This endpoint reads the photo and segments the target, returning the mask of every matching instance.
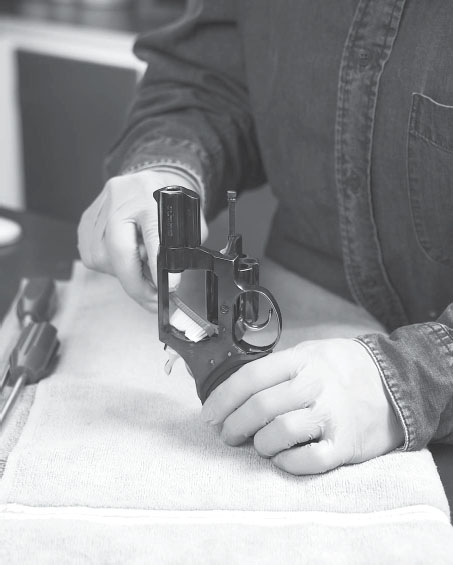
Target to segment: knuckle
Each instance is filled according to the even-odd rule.
[[[79,238],[78,241],[77,246],[81,260],[84,265],[89,268],[92,268],[92,258],[90,248],[85,241],[84,242],[82,238]]]
[[[266,415],[272,407],[272,403],[268,397],[265,390],[261,392],[257,393],[250,400],[253,412],[262,416]]]
[[[300,375],[296,375],[287,383],[288,389],[288,394],[294,398],[303,399],[305,395],[306,391],[306,375],[302,379]]]
[[[118,201],[123,199],[124,195],[128,193],[124,186],[125,182],[123,177],[114,177],[109,179],[105,185],[104,190],[106,197],[105,204],[109,210],[114,209]]]
[[[120,280],[123,287],[126,292],[134,301],[139,302],[143,301],[144,298],[142,293],[140,291],[135,284],[128,279],[123,276]]]
[[[265,442],[262,436],[262,434],[257,433],[254,437],[253,441],[255,450],[260,456],[265,457],[269,457],[269,455],[268,451],[265,446]]]
[[[78,247],[81,260],[84,266],[90,269],[94,269],[94,264],[92,260],[91,256],[86,250],[81,248],[79,244],[79,247]]]
[[[104,187],[104,190],[108,193],[116,192],[117,190],[121,188],[124,181],[124,177],[117,176],[109,179],[106,183]]]
[[[91,254],[90,260],[91,268],[95,268],[102,272],[109,272],[109,263],[108,258],[104,250],[98,249],[94,249]]]
[[[150,221],[146,221],[141,224],[141,226],[143,239],[146,241],[153,241],[154,243],[154,239],[158,236],[157,223],[158,222]]]
[[[247,381],[252,389],[256,389],[262,379],[263,371],[261,364],[259,363],[260,359],[248,363],[241,368],[241,374],[245,374],[247,377]]]
[[[291,419],[283,415],[275,417],[275,424],[277,427],[278,432],[284,439],[289,441],[295,434],[297,431],[294,424]]]
[[[328,471],[339,465],[335,461],[335,455],[331,452],[322,451],[318,452],[314,458],[316,462],[317,467],[319,471],[317,472],[323,473]]]
[[[291,368],[291,372],[290,377],[293,381],[297,376],[306,363],[306,353],[307,349],[306,342],[302,342],[289,350],[289,367]]]

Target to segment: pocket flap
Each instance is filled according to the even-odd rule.
[[[437,102],[429,97],[419,93],[413,93],[413,99],[410,123],[410,132],[416,135],[420,136],[426,140],[447,151],[453,152],[453,106],[444,105]]]

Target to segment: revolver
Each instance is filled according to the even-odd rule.
[[[203,404],[215,388],[223,382],[242,365],[270,354],[280,339],[282,327],[281,311],[271,292],[259,284],[259,260],[242,252],[242,236],[235,231],[235,214],[236,192],[228,190],[229,228],[226,246],[221,252],[201,246],[200,215],[200,197],[196,192],[180,186],[168,186],[155,191],[154,197],[158,205],[159,236],[160,244],[157,263],[158,307],[159,338],[169,354],[166,370],[168,374],[174,361],[180,355],[185,362],[187,369],[195,381],[198,396]],[[205,270],[204,292],[205,296],[205,315],[193,310],[174,292],[169,292],[168,273],[182,273],[186,269]],[[195,342],[188,338],[184,332],[171,323],[170,306],[178,308],[202,329],[202,339]],[[263,344],[248,338],[268,327],[272,319],[274,328],[270,342]],[[264,302],[267,311],[262,321],[260,315],[260,306]]]

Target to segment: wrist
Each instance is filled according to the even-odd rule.
[[[394,449],[403,450],[407,450],[407,432],[402,414],[380,365],[373,352],[368,346],[368,345],[359,338],[353,340],[360,344],[367,353],[376,370],[382,389],[382,391],[387,403],[388,409],[386,421],[388,430],[391,437],[391,443]]]

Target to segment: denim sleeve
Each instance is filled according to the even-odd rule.
[[[436,321],[405,326],[394,331],[389,336],[378,334],[363,335],[357,338],[366,348],[375,361],[404,429],[405,435],[404,450],[419,450],[431,442],[453,443],[453,305],[450,305]]]
[[[241,190],[258,186],[264,182],[265,178],[258,148],[245,80],[241,43],[235,16],[235,0],[188,0],[185,13],[179,21],[139,36],[134,49],[135,54],[148,63],[147,70],[137,89],[124,132],[112,150],[106,162],[107,177],[159,163],[181,167],[203,181],[206,191],[205,214],[211,219],[226,201],[224,196],[227,189]]]

